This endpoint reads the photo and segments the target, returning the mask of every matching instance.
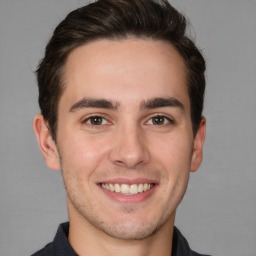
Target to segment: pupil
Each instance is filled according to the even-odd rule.
[[[163,124],[164,119],[161,117],[156,117],[153,119],[153,123],[157,125]]]
[[[93,117],[92,120],[92,124],[96,125],[100,125],[102,122],[102,118],[100,117]]]

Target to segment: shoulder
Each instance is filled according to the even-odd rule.
[[[209,256],[211,255],[202,254],[196,253],[198,252],[191,251],[191,256]]]
[[[32,256],[54,256],[53,245],[52,241],[51,243],[47,244],[45,247],[31,255]]]
[[[52,242],[48,244],[42,249],[31,255],[32,256],[58,256],[56,255],[65,256],[77,256],[77,255],[70,245],[68,241],[69,225],[68,221],[67,223],[63,223],[59,225],[57,232],[54,238],[53,242]]]
[[[176,227],[174,227],[173,240],[173,250],[172,255],[177,256],[209,256],[211,255],[201,254],[200,254],[192,250],[191,249],[187,241],[183,235],[181,233]]]

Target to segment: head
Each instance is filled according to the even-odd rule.
[[[187,88],[190,100],[192,125],[194,136],[196,133],[202,117],[205,86],[205,62],[200,52],[196,47],[192,40],[186,36],[186,18],[181,14],[166,1],[148,0],[144,1],[138,0],[131,1],[123,0],[100,0],[78,9],[70,13],[56,28],[51,39],[46,48],[45,55],[40,64],[37,71],[37,76],[39,92],[39,104],[42,114],[47,122],[53,138],[55,141],[58,123],[58,104],[62,94],[65,89],[65,81],[63,81],[63,75],[65,64],[70,53],[75,49],[84,44],[101,39],[120,40],[131,37],[148,39],[158,41],[163,41],[172,45],[182,57],[186,67],[187,77]]]
[[[205,133],[205,123],[202,115],[204,88],[204,59],[191,40],[185,36],[186,20],[166,1],[136,0],[101,0],[70,13],[58,26],[46,49],[46,54],[38,69],[39,99],[42,114],[35,119],[34,126],[41,149],[48,166],[53,169],[61,169],[67,193],[69,215],[71,223],[74,219],[97,233],[96,237],[100,237],[98,230],[113,237],[124,239],[143,239],[152,235],[165,228],[168,232],[173,224],[176,209],[185,192],[190,172],[198,169],[202,159],[202,150]]]

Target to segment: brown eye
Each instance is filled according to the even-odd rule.
[[[103,120],[102,121],[102,117],[92,117],[90,121],[92,125],[101,125]]]
[[[160,125],[164,124],[166,119],[164,118],[166,117],[161,116],[157,116],[152,118],[152,123],[155,125]]]
[[[148,120],[147,124],[150,125],[154,125],[159,126],[163,125],[174,124],[174,121],[171,119],[165,116],[159,115],[157,115],[152,117]]]
[[[107,122],[106,119],[100,116],[92,116],[88,118],[83,122],[88,124],[90,125],[97,126],[103,125],[108,123]]]

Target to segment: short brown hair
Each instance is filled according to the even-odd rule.
[[[149,38],[155,40],[167,41],[173,45],[183,58],[187,69],[187,79],[188,93],[190,98],[191,112],[191,117],[194,135],[195,135],[201,120],[203,107],[205,86],[205,63],[204,58],[191,39],[186,36],[186,21],[185,17],[169,4],[167,0],[99,0],[95,2],[71,12],[67,16],[56,28],[46,48],[45,55],[38,66],[37,73],[37,77],[39,92],[39,105],[43,116],[48,123],[51,134],[54,140],[56,140],[57,121],[58,113],[58,104],[64,88],[62,81],[63,68],[71,51],[80,46],[94,40],[103,39],[119,40],[124,39],[130,36],[141,38]]]

